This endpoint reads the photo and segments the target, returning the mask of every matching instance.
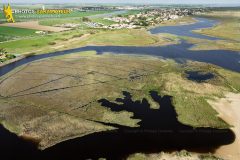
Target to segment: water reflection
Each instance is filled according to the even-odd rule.
[[[93,50],[97,52],[97,54],[109,53],[118,54],[127,54],[144,55],[157,56],[162,58],[173,59],[177,62],[182,63],[186,62],[188,60],[203,62],[212,64],[234,71],[240,72],[240,56],[239,52],[234,51],[222,50],[216,50],[200,51],[202,50],[197,51],[189,50],[193,45],[183,41],[179,44],[164,46],[148,46],[144,47],[138,46],[90,46],[73,49],[45,54],[28,57],[13,63],[0,67],[0,76],[1,76],[7,73],[20,66],[37,60],[59,56],[67,54],[83,52],[84,51],[89,51]]]
[[[126,111],[134,113],[132,119],[138,119],[142,120],[138,123],[139,127],[130,127],[116,124],[100,122],[99,123],[116,127],[116,129],[112,131],[108,131],[90,134],[83,137],[77,138],[60,143],[43,151],[39,151],[34,144],[21,139],[0,126],[0,142],[1,158],[10,159],[88,159],[86,158],[97,159],[103,157],[110,159],[121,159],[129,155],[137,152],[152,153],[164,151],[185,149],[192,150],[204,148],[205,152],[212,152],[218,147],[222,145],[231,143],[234,141],[235,137],[234,133],[229,129],[197,128],[190,127],[177,121],[177,115],[171,102],[172,96],[159,96],[157,92],[152,91],[150,94],[153,100],[160,105],[160,109],[151,109],[147,100],[143,99],[140,101],[133,101],[131,94],[127,92],[123,92],[124,98],[120,98],[116,99],[116,102],[111,102],[106,99],[99,100],[103,107],[108,107],[112,112]]]
[[[151,109],[147,100],[143,99],[140,101],[133,101],[131,94],[127,92],[123,92],[124,98],[120,98],[116,99],[116,102],[111,102],[106,99],[99,100],[103,107],[108,107],[112,112],[128,111],[133,113],[133,119],[138,119],[142,120],[138,123],[139,127],[130,127],[117,124],[100,122],[99,123],[116,127],[117,129],[113,131],[109,131],[91,134],[83,137],[63,142],[46,150],[45,155],[51,155],[51,157],[74,157],[76,156],[81,159],[90,158],[96,159],[101,157],[105,157],[109,159],[121,159],[128,156],[130,154],[138,152],[151,153],[158,152],[165,150],[187,149],[192,150],[200,148],[204,148],[207,152],[212,151],[221,145],[232,143],[234,141],[235,137],[234,133],[229,129],[198,128],[191,127],[178,122],[177,115],[171,102],[172,96],[159,96],[157,92],[152,91],[150,94],[154,101],[160,105],[160,109]]]
[[[37,157],[37,156],[39,152],[37,149],[36,144],[33,143],[29,141],[24,140],[20,138],[15,134],[14,134],[7,130],[1,125],[0,126],[0,159],[6,160],[21,159],[27,159],[35,157]]]
[[[117,54],[134,54],[147,55],[160,56],[160,57],[173,59],[178,62],[185,62],[186,60],[190,60],[209,63],[220,66],[227,69],[234,71],[240,72],[240,56],[239,52],[235,51],[223,50],[208,50],[198,51],[188,50],[194,45],[182,41],[180,44],[164,46],[149,46],[145,47],[137,46],[89,46],[72,49],[44,54],[31,56],[23,59],[16,62],[11,63],[0,68],[0,76],[1,76],[22,65],[41,59],[64,55],[66,54],[77,53],[85,51],[95,50],[99,54],[106,53],[104,52],[109,52]],[[191,32],[193,30],[211,27],[217,24],[217,21],[204,18],[195,18],[199,21],[193,24],[176,26],[172,26],[158,27],[149,31],[153,34],[164,33],[169,33],[181,36],[188,36],[197,38],[201,38],[211,40],[217,40],[220,38],[211,37]]]
[[[187,71],[185,72],[186,74],[186,78],[190,80],[195,81],[199,83],[204,82],[208,80],[212,79],[216,76],[214,74],[209,72],[193,71]]]
[[[192,24],[179,25],[173,26],[163,26],[154,28],[149,31],[153,34],[164,33],[168,33],[180,36],[186,36],[194,38],[206,39],[211,40],[219,40],[220,38],[213,37],[196,33],[192,32],[195,30],[198,30],[204,28],[204,29],[213,27],[214,26],[219,23],[218,22],[218,21],[205,18],[194,18],[198,21]]]

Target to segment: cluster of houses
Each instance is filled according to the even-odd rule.
[[[89,27],[94,28],[112,29],[121,29],[125,28],[132,29],[139,27],[135,25],[131,25],[124,23],[118,23],[110,25],[105,25],[101,23],[95,22],[85,22],[83,23]]]
[[[84,24],[91,28],[101,28],[105,25],[104,24],[95,22],[88,21],[90,22],[84,22]]]
[[[195,9],[179,8],[172,8],[170,9],[158,9],[147,11],[146,11],[143,13],[138,14],[137,17],[140,18],[138,17],[146,18],[146,19],[148,22],[153,21],[151,22],[157,21],[158,23],[162,23],[160,22],[173,19],[177,19],[177,18],[186,16],[191,15],[195,15],[204,12],[204,10],[200,8]]]
[[[107,26],[102,24],[96,23],[93,25],[91,25],[92,27],[97,28],[119,29],[126,28],[138,28],[157,25],[165,21],[176,19],[186,16],[199,14],[203,12],[204,12],[204,10],[200,8],[193,9],[181,8],[171,8],[167,9],[154,9],[143,11],[137,14],[124,16],[120,15],[115,17],[110,17],[104,18],[104,19],[116,22],[116,24],[114,24]]]
[[[54,27],[58,27],[69,28],[77,28],[81,26],[81,24],[71,23],[66,23],[62,24],[54,25]]]

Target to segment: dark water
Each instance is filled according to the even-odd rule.
[[[178,62],[184,62],[187,60],[191,60],[195,61],[204,62],[216,65],[233,71],[240,72],[240,52],[235,51],[223,50],[219,50],[193,51],[188,49],[194,46],[183,41],[179,44],[166,46],[149,46],[145,47],[135,46],[91,46],[83,47],[50,53],[41,55],[37,55],[25,58],[21,60],[7,65],[0,68],[0,76],[1,76],[9,72],[15,68],[28,63],[38,60],[42,59],[47,58],[84,51],[95,50],[99,54],[106,52],[111,52],[115,54],[135,54],[144,55],[159,56],[163,58],[168,58],[176,60]],[[192,32],[192,30],[211,27],[217,24],[217,21],[204,18],[195,18],[199,21],[193,24],[188,25],[172,26],[158,27],[149,31],[153,34],[164,33],[164,32],[169,33],[175,34],[181,36],[188,36],[197,38],[201,38],[211,40],[215,40],[219,38],[206,36]]]
[[[212,20],[204,18],[196,18],[197,22],[193,24],[180,25],[176,26],[168,26],[158,27],[150,30],[151,33],[154,34],[163,33],[167,33],[174,34],[180,36],[186,36],[196,38],[206,39],[211,40],[218,40],[219,38],[207,36],[199,34],[193,32],[191,31],[196,30],[204,28],[209,28],[214,26],[219,22],[215,20]]]
[[[187,79],[201,83],[199,82],[203,82],[214,78],[216,76],[212,73],[208,73],[199,71],[187,71],[185,72],[187,76],[186,77]]]
[[[15,134],[12,133],[7,130],[1,125],[0,126],[0,159],[5,160],[24,159],[32,157],[38,157],[36,156],[39,152],[36,148],[36,144],[33,143],[29,141],[26,141],[20,138]]]
[[[222,50],[196,51],[188,50],[194,45],[182,41],[181,44],[170,45],[166,46],[150,46],[146,47],[124,46],[90,46],[73,49],[62,51],[28,57],[13,63],[7,65],[0,68],[0,76],[1,76],[9,72],[15,68],[20,66],[37,60],[73,53],[78,53],[76,52],[95,50],[98,54],[102,54],[106,52],[111,52],[115,54],[130,54],[145,55],[158,56],[164,58],[174,59],[175,61],[183,63],[187,60],[191,60],[195,61],[204,62],[216,65],[233,71],[240,72],[240,53],[235,51]]]
[[[103,132],[95,133],[63,142],[60,143],[43,151],[39,151],[30,144],[20,139],[1,128],[1,134],[5,133],[4,138],[1,142],[1,148],[2,153],[11,157],[18,157],[40,159],[85,159],[89,158],[96,159],[103,157],[110,159],[121,159],[125,158],[129,155],[137,152],[150,153],[163,151],[187,149],[190,151],[193,150],[197,150],[203,147],[205,152],[213,152],[218,147],[222,145],[232,143],[235,139],[234,133],[229,129],[197,128],[185,125],[179,122],[176,117],[177,115],[172,104],[172,97],[167,95],[165,96],[159,96],[157,92],[151,91],[149,94],[155,102],[159,104],[160,108],[158,109],[151,109],[150,105],[146,99],[144,99],[137,101],[132,100],[131,94],[127,92],[123,92],[124,98],[117,98],[115,102],[111,102],[106,99],[99,100],[102,106],[108,108],[114,112],[127,111],[133,113],[132,119],[138,119],[142,120],[138,123],[139,127],[130,127],[116,124],[99,122],[103,124],[113,126],[117,128],[116,130]]]

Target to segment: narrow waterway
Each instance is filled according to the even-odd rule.
[[[198,30],[204,28],[210,28],[218,24],[218,21],[205,18],[194,18],[198,21],[196,23],[188,24],[173,26],[166,26],[154,28],[149,31],[153,34],[164,33],[168,33],[180,36],[186,36],[194,38],[198,38],[212,40],[218,40],[221,38],[207,36],[205,35],[199,34],[194,32],[194,30]]]
[[[189,50],[193,45],[182,41],[182,43],[173,45],[163,46],[149,46],[145,47],[127,46],[89,46],[78,48],[62,51],[33,56],[25,58],[15,62],[11,63],[0,68],[0,76],[1,76],[24,64],[26,64],[34,61],[52,57],[64,55],[74,53],[85,51],[89,51],[93,50],[97,52],[97,54],[102,54],[106,52],[116,54],[127,54],[144,55],[157,56],[163,58],[169,59],[173,59],[178,62],[183,63],[187,60],[197,61],[204,62],[216,65],[233,71],[240,72],[240,53],[235,51],[221,50],[216,50],[200,51],[202,50],[197,51]]]
[[[185,42],[186,41],[181,41],[181,43],[172,45],[164,46],[143,46],[145,47],[139,46],[89,46],[72,49],[39,55],[35,55],[30,57],[27,57],[23,59],[4,66],[0,68],[0,76],[1,76],[20,66],[37,60],[74,53],[85,51],[95,50],[98,54],[102,54],[106,52],[110,52],[114,54],[130,54],[143,55],[158,56],[162,58],[174,59],[178,62],[184,63],[186,60],[190,60],[195,61],[204,62],[216,65],[233,71],[240,72],[240,53],[236,51],[222,50],[201,50],[197,51],[189,50],[193,45]],[[202,38],[210,40],[215,40],[219,38],[206,36],[192,32],[192,30],[203,28],[207,28],[212,27],[218,23],[217,21],[204,18],[197,18],[198,22],[193,24],[174,26],[170,26],[158,27],[149,31],[153,34],[165,33],[165,32],[182,36],[188,36],[198,38]]]

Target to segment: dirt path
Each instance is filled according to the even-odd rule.
[[[16,27],[21,28],[33,29],[38,30],[44,31],[59,32],[67,30],[69,30],[69,28],[56,27],[48,26],[39,25],[38,22],[39,21],[27,21],[29,22],[24,22],[10,23],[0,24],[0,26]]]
[[[235,142],[229,145],[226,145],[221,147],[216,151],[216,155],[228,160],[239,160],[240,158],[240,94],[228,93],[225,98],[222,98],[216,101],[209,101],[210,104],[216,109],[219,114],[219,116],[231,125],[235,126],[231,129],[235,132],[236,138]]]
[[[90,34],[84,34],[83,36],[69,39],[69,40],[61,42],[59,42],[55,45],[50,48],[56,49],[60,49],[65,47],[69,45],[69,43],[72,44],[72,43],[82,41],[87,38]]]

